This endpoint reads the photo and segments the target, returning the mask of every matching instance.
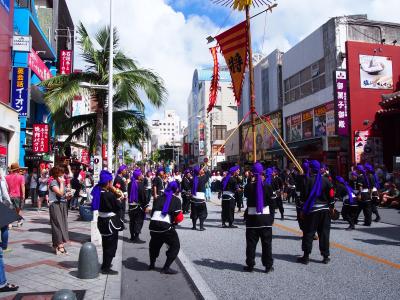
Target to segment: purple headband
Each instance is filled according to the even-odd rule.
[[[164,192],[165,198],[164,207],[163,205],[162,214],[164,216],[168,214],[168,212],[171,202],[172,198],[174,193],[176,193],[179,187],[177,182],[175,181],[171,181],[173,182],[170,182]]]
[[[303,169],[303,170],[307,178],[310,176],[310,165],[308,160],[304,160],[303,165],[302,163]]]
[[[164,171],[164,168],[162,167],[158,167],[156,172],[157,176],[159,173]]]
[[[308,198],[304,204],[303,209],[304,214],[309,214],[313,207],[315,202],[316,198],[321,195],[322,185],[322,176],[320,171],[321,167],[320,163],[315,160],[311,160],[310,165],[311,169],[316,173],[315,177],[315,181],[312,189],[310,193]]]
[[[131,187],[130,194],[128,202],[131,203],[135,202],[138,203],[138,186],[137,179],[142,175],[142,171],[140,169],[136,169],[133,173],[133,175],[131,179]]]
[[[348,193],[349,201],[350,204],[353,204],[354,203],[353,194],[353,190],[349,185],[344,179],[345,178],[339,177],[341,176],[336,176],[336,180],[341,183],[345,186]]]
[[[126,165],[122,165],[118,168],[117,173],[117,174],[121,174],[126,168],[127,170],[127,166]]]
[[[366,170],[362,164],[358,164],[357,166],[357,170],[361,172],[363,176],[364,182],[364,186],[365,184],[367,188],[370,188],[370,184],[369,179],[367,175]]]
[[[236,171],[240,169],[240,166],[236,165],[236,166],[231,167],[228,172],[228,173],[223,180],[223,190],[225,190],[228,183],[231,177]]]
[[[101,185],[104,185],[113,180],[113,176],[110,172],[106,170],[102,170],[99,177],[99,181],[93,188],[91,193],[92,199],[91,208],[94,212],[94,210],[99,210],[100,201],[101,189]]]
[[[272,183],[272,179],[273,169],[271,168],[267,168],[266,171],[266,180],[265,180],[268,185],[271,185]]]
[[[379,181],[379,180],[376,173],[375,172],[374,168],[371,164],[367,163],[365,163],[364,166],[366,170],[372,174],[374,178],[374,182],[375,186],[378,190],[381,188]]]
[[[253,165],[252,172],[256,178],[256,209],[257,213],[262,213],[264,208],[263,193],[262,174],[264,170],[262,164],[258,162],[257,162]]]

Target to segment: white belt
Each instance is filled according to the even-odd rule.
[[[164,215],[163,216],[162,211],[154,211],[153,216],[151,218],[152,221],[158,221],[165,222],[169,224],[171,224],[171,218],[169,214]]]
[[[288,185],[289,188],[295,188],[297,186],[293,185]]]
[[[296,191],[296,194],[299,198],[300,196],[300,192],[298,191]]]
[[[262,209],[264,210],[260,213],[258,213],[256,207],[248,207],[248,215],[259,215],[264,214],[269,215],[270,213],[270,211],[269,206],[266,206]]]
[[[369,189],[362,189],[361,192],[366,193],[370,192],[369,191]]]
[[[99,217],[104,218],[112,217],[116,215],[114,212],[99,212]]]
[[[225,195],[229,196],[234,197],[234,193],[229,191],[225,191],[224,190],[223,195]]]
[[[349,198],[349,196],[347,195],[343,197],[343,200],[348,200]],[[355,198],[356,197],[354,193],[352,193],[353,198]]]
[[[193,197],[196,199],[204,200],[206,199],[205,197],[205,193],[203,192],[196,192],[196,195]]]
[[[375,186],[372,190],[372,192],[377,192],[378,191],[376,187]]]

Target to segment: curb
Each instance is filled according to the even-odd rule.
[[[181,249],[178,255],[176,262],[181,268],[184,272],[187,277],[194,287],[200,299],[209,300],[215,300],[219,298],[214,294],[209,286],[202,277]]]
[[[116,275],[107,275],[106,283],[104,291],[103,300],[117,300],[121,299],[122,279],[121,281],[122,271],[122,256],[123,242],[124,230],[119,234],[118,245],[116,255],[113,261],[114,269],[119,273]]]

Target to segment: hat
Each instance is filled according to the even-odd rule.
[[[15,162],[11,164],[10,168],[10,172],[16,171],[21,169],[18,162]]]

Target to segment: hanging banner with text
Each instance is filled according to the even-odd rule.
[[[28,113],[29,90],[30,76],[30,71],[28,68],[18,67],[14,67],[13,70],[12,80],[11,99],[11,107],[18,112],[19,116],[26,117]]]
[[[219,47],[212,47],[210,49],[213,59],[213,73],[210,86],[209,104],[207,108],[207,113],[209,113],[213,108],[214,107],[217,100],[218,87],[219,79],[219,67],[217,53],[217,48]]]
[[[61,76],[62,75],[67,75],[71,73],[72,67],[72,51],[70,50],[61,50],[60,55],[60,62],[59,67]]]
[[[33,128],[32,147],[32,151],[35,153],[48,153],[49,151],[49,124],[33,124]]]
[[[35,50],[32,49],[28,56],[28,64],[31,70],[43,81],[51,78],[52,76],[50,72],[50,71],[42,60],[37,54]]]
[[[335,102],[336,122],[336,126],[337,130],[336,131],[339,136],[349,136],[349,129],[348,106],[347,80],[346,71],[335,71],[335,86],[334,84],[335,91]]]
[[[233,88],[235,99],[238,106],[241,99],[244,76],[248,60],[247,59],[248,38],[247,25],[246,21],[241,23],[222,33],[215,37],[220,47],[222,53],[225,59],[230,72]]]

